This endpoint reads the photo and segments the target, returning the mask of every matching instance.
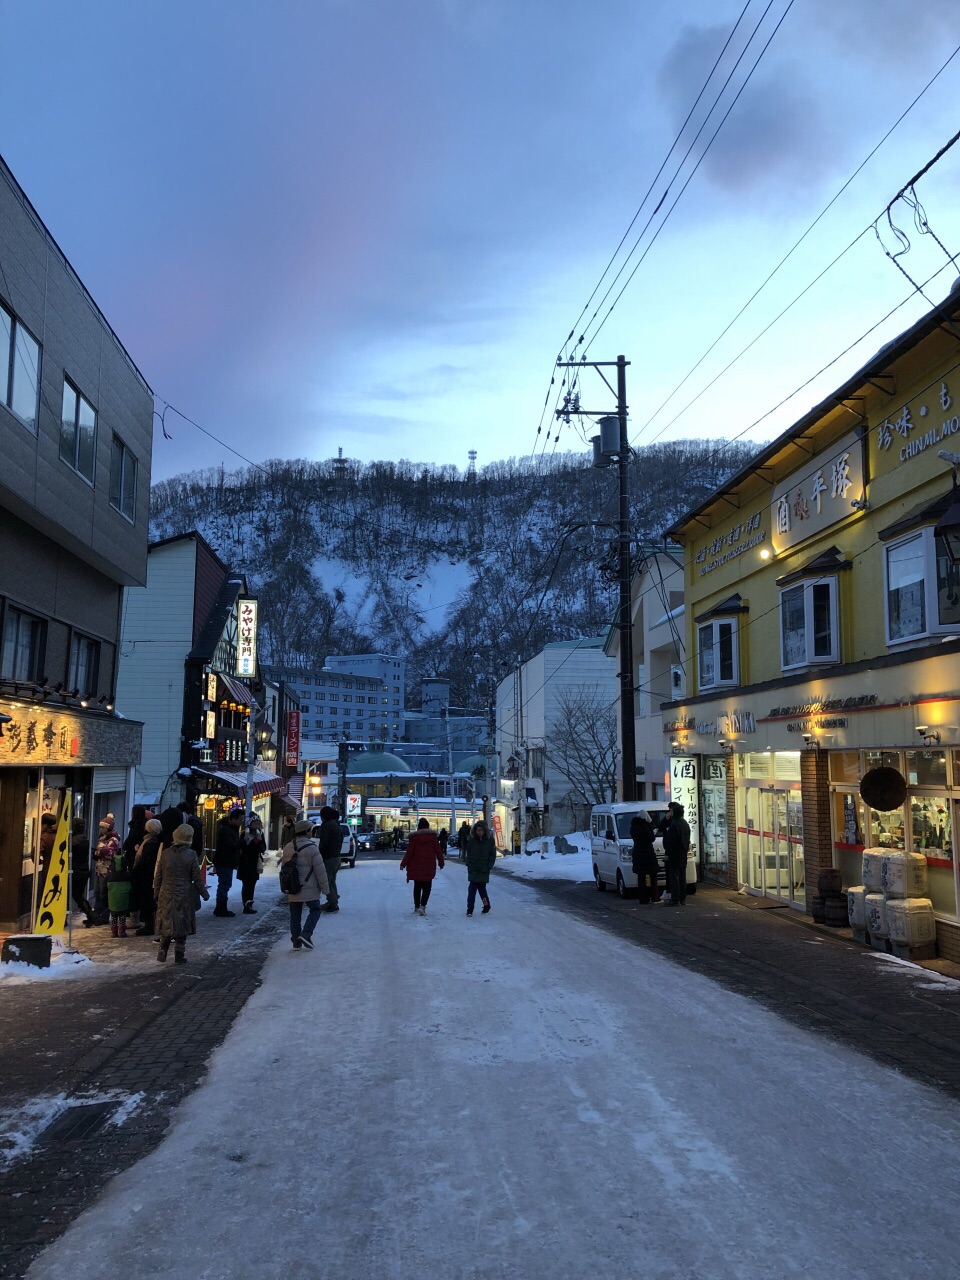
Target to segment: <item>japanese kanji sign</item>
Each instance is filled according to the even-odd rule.
[[[69,837],[71,822],[71,795],[69,791],[65,795],[63,807],[54,842],[47,860],[44,879],[40,886],[34,933],[56,935],[64,933],[69,893]]]
[[[301,713],[297,711],[289,711],[287,715],[286,732],[286,765],[290,768],[298,768],[300,751],[300,727]]]
[[[256,675],[257,638],[257,603],[255,599],[241,598],[238,603],[237,665],[236,670],[237,675],[251,677]]]
[[[779,554],[831,525],[856,514],[853,501],[863,498],[863,464],[861,444],[856,434],[851,433],[826,452],[811,458],[800,468],[775,487],[771,497],[771,525],[774,551]]]

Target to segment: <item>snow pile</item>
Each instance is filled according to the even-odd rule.
[[[891,974],[900,973],[904,976],[925,979],[919,989],[932,989],[952,988],[960,991],[960,980],[939,973],[920,964],[888,954],[879,952],[867,952],[864,958],[873,958],[885,962],[894,967],[888,970]]]
[[[99,1103],[118,1103],[109,1120],[110,1125],[119,1126],[126,1122],[146,1097],[143,1092],[132,1094],[117,1090],[101,1092],[89,1092],[70,1097],[63,1093],[34,1098],[18,1107],[0,1113],[0,1170],[4,1170],[16,1161],[29,1155],[42,1135],[59,1116],[71,1108]]]
[[[93,962],[87,956],[75,951],[71,952],[54,950],[49,968],[40,968],[17,960],[0,964],[0,983],[16,985],[34,981],[46,981],[78,977],[85,972],[93,969]]]
[[[590,832],[575,832],[561,837],[545,837],[528,840],[525,854],[517,856],[511,855],[498,859],[497,869],[520,878],[561,880],[574,882],[591,881],[593,877]],[[557,852],[556,847],[557,842],[576,848],[574,853]]]

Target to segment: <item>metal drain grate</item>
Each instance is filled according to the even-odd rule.
[[[117,1109],[119,1103],[114,1100],[106,1102],[78,1103],[70,1106],[45,1129],[42,1135],[42,1141],[45,1145],[85,1140],[95,1135]]]

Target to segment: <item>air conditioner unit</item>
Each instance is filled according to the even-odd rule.
[[[685,696],[685,679],[683,667],[679,665],[671,665],[671,692],[674,700],[681,698]]]

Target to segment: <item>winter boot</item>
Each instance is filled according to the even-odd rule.
[[[254,906],[252,900],[243,904],[243,914],[252,914],[256,913],[256,909]]]
[[[174,960],[176,964],[181,964],[186,963],[185,948],[181,946],[176,946],[175,951]]]
[[[110,927],[110,932],[112,937],[117,937],[119,933],[118,925],[114,922],[111,922]]]
[[[166,961],[169,945],[169,939],[165,940],[161,940],[158,950],[157,959],[158,962],[163,963]]]
[[[483,903],[482,914],[488,913],[491,909],[490,901],[487,898],[482,899]]]
[[[122,921],[119,925],[118,930],[118,936],[122,938],[127,938],[127,931],[126,922]]]

